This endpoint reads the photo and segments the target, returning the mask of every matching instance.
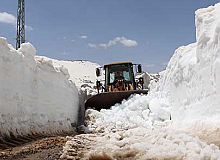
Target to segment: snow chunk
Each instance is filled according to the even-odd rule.
[[[35,48],[32,44],[28,43],[23,43],[22,45],[21,43],[21,48],[18,49],[19,52],[23,52],[22,53],[25,57],[29,57],[33,59],[33,57],[34,57],[36,53],[36,49]]]
[[[170,112],[169,112],[162,108],[161,104],[158,98],[153,98],[149,103],[149,108],[151,112],[157,114],[159,119],[164,120],[162,121],[166,120],[169,120],[170,118]]]

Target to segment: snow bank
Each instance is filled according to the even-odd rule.
[[[219,83],[220,77],[220,14],[220,2],[214,6],[202,9],[196,10],[196,36],[197,42],[187,46],[183,46],[177,49],[171,59],[166,69],[163,73],[159,82],[155,88],[150,94],[157,96],[161,103],[168,105],[171,110],[171,116],[173,120],[173,128],[180,129],[187,131],[191,135],[199,136],[200,138],[208,143],[214,143],[220,147],[220,138],[219,128],[220,120],[219,116],[220,110],[220,87]]]
[[[220,33],[220,2],[214,6],[211,6],[207,8],[196,10],[196,35],[197,41],[196,43],[181,47],[177,49],[170,61],[166,70],[161,79],[156,91],[159,93],[160,91],[160,97],[164,97],[169,100],[169,104],[172,109],[172,116],[175,122],[182,123],[191,123],[192,120],[199,120],[210,121],[210,123],[215,122],[219,122],[220,104]]]
[[[0,137],[9,136],[10,134],[19,135],[35,134],[42,133],[42,134],[55,133],[65,131],[67,132],[72,130],[72,125],[77,122],[77,113],[79,105],[78,91],[73,83],[68,80],[69,76],[67,69],[59,66],[54,66],[50,60],[35,60],[36,49],[29,43],[23,44],[17,52],[11,45],[7,44],[6,39],[0,37]]]
[[[35,58],[40,59],[51,60],[53,64],[54,65],[62,67],[67,68],[70,76],[70,80],[74,82],[79,90],[85,91],[87,95],[93,95],[97,94],[97,91],[95,87],[97,78],[96,75],[96,68],[101,67],[101,66],[96,63],[94,63],[87,61],[61,61],[57,60],[42,56],[38,56]],[[104,78],[103,74],[99,79],[104,79]]]

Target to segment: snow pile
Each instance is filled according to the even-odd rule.
[[[101,110],[100,112],[92,110],[87,110],[87,119],[90,128],[96,135],[87,134],[74,138],[66,143],[62,157],[65,158],[71,159],[71,155],[78,153],[72,148],[77,148],[78,143],[83,143],[87,148],[88,152],[86,152],[84,158],[91,159],[141,159],[173,159],[177,160],[188,159],[199,159],[203,160],[210,159],[220,159],[220,152],[219,147],[214,144],[207,144],[195,135],[191,135],[186,131],[174,129],[170,120],[170,109],[165,103],[161,103],[155,96],[151,97],[152,94],[148,95],[134,95],[127,101],[123,101],[122,104],[118,104],[114,106],[109,110]]]
[[[72,80],[76,85],[78,89],[79,90],[83,90],[81,91],[86,92],[86,95],[93,95],[97,94],[96,83],[96,79],[98,79],[96,76],[96,68],[101,67],[101,66],[96,63],[88,62],[90,61],[61,61],[57,60],[42,56],[38,56],[35,58],[40,59],[51,60],[53,64],[54,65],[64,67],[68,69],[70,76],[70,80]],[[104,79],[104,75],[99,78],[100,79]]]
[[[134,95],[127,101],[123,101],[122,104],[113,106],[110,110],[101,110],[100,112],[92,110],[87,110],[87,120],[90,128],[97,136],[90,135],[82,136],[81,139],[92,139],[93,145],[85,156],[88,157],[93,158],[124,159],[128,158],[133,159],[173,159],[177,160],[188,159],[198,159],[202,160],[213,159],[220,159],[219,143],[213,144],[213,137],[219,136],[218,129],[208,127],[199,125],[195,128],[192,129],[198,132],[193,134],[189,130],[193,128],[185,128],[187,129],[173,127],[172,121],[170,121],[170,108],[165,100],[166,99],[158,99],[156,93],[152,93],[149,95]],[[73,139],[67,143],[64,149],[64,157],[69,155],[70,149],[77,139]],[[205,132],[209,136],[203,134],[204,128],[211,129],[209,133]],[[86,145],[89,145],[89,141]]]
[[[106,133],[114,131],[126,130],[128,129],[141,127],[146,128],[152,128],[152,125],[155,124],[166,121],[166,120],[170,120],[170,112],[168,106],[164,105],[164,106],[160,104],[158,99],[157,98],[153,98],[145,95],[133,95],[126,101],[125,99],[121,104],[117,104],[114,106],[109,110],[102,109],[100,112],[92,110],[87,110],[86,115],[87,113],[87,119],[90,129],[91,129],[96,132],[106,132]]]
[[[74,84],[68,80],[70,76],[66,68],[58,66],[54,66],[50,60],[35,60],[36,49],[29,43],[23,44],[17,52],[11,45],[7,44],[6,39],[0,37],[0,110],[0,137],[8,136],[11,134],[18,135],[37,134],[39,133],[44,134],[59,133],[57,132],[67,131],[67,132],[72,130],[72,125],[77,122],[77,112],[79,105],[78,91]]]
[[[168,105],[171,109],[171,116],[173,120],[173,128],[181,128],[191,134],[199,136],[200,138],[208,143],[215,143],[216,145],[220,145],[219,141],[220,133],[219,134],[220,126],[219,128],[220,121],[219,117],[220,109],[220,84],[219,86],[220,75],[220,2],[214,6],[202,9],[196,10],[196,34],[197,42],[187,46],[183,46],[177,49],[171,59],[166,69],[161,76],[160,80],[157,85],[150,94],[156,95],[160,101]]]
[[[220,55],[220,2],[214,6],[211,6],[207,8],[196,10],[196,33],[197,41],[196,43],[181,47],[177,49],[175,53],[171,59],[167,67],[165,72],[162,77],[156,90],[160,95],[160,97],[168,99],[170,107],[172,108],[172,116],[175,122],[180,123],[191,123],[192,120],[197,121],[204,120],[207,124],[209,120],[211,125],[214,122],[219,122],[220,102]]]

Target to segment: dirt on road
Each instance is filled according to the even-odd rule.
[[[0,150],[0,160],[56,160],[60,159],[60,157],[62,153],[63,147],[68,140],[68,137],[63,137],[59,136],[57,137],[52,137],[46,138],[39,140],[17,147],[11,148],[4,150]]]

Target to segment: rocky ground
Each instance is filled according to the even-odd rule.
[[[29,143],[22,146],[21,146],[0,151],[0,160],[56,160],[60,159],[60,157],[62,153],[63,147],[67,141],[68,139],[68,137],[63,137],[59,136],[57,137],[52,137],[46,138]]]

